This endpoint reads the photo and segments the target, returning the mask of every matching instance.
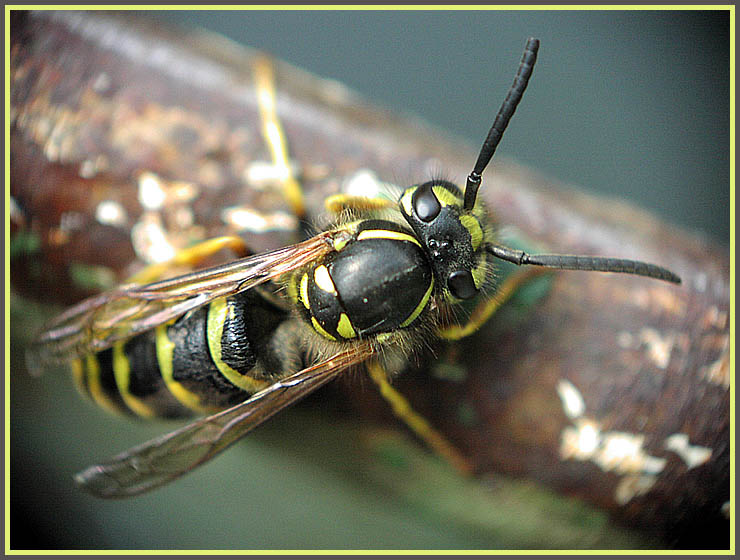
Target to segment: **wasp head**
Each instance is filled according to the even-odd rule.
[[[445,287],[445,295],[450,295],[455,300],[465,300],[473,298],[478,294],[486,280],[486,257],[483,245],[485,232],[484,211],[481,204],[469,211],[464,209],[462,192],[455,184],[445,181],[431,181],[423,184],[406,188],[399,201],[400,210],[421,243],[432,265],[437,285]]]

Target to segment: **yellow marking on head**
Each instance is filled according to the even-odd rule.
[[[96,404],[107,411],[116,414],[120,414],[121,410],[117,403],[110,398],[105,392],[102,386],[100,366],[96,354],[90,354],[85,359],[85,364],[87,372],[86,381],[87,379],[87,389],[90,395]]]
[[[418,187],[412,187],[407,189],[403,194],[400,200],[400,204],[407,216],[413,216],[412,209],[412,198],[415,191]]]
[[[302,301],[305,308],[309,310],[310,306],[308,296],[308,277],[307,273],[304,273],[301,279],[300,286],[300,297]]]
[[[357,335],[353,327],[349,318],[345,313],[341,313],[339,322],[336,329],[339,335],[346,339],[355,338]]]
[[[450,191],[443,187],[439,186],[433,186],[432,189],[433,193],[434,193],[442,206],[462,206],[463,200],[455,195]]]
[[[463,200],[442,186],[436,185],[438,186],[432,186],[432,191],[442,206],[462,206]],[[414,214],[412,212],[413,204],[413,195],[419,187],[415,186],[407,189],[402,196],[399,202],[406,214],[410,216]]]
[[[159,369],[163,379],[168,389],[175,398],[181,403],[192,410],[201,413],[207,413],[216,412],[212,408],[202,405],[200,401],[200,396],[190,391],[179,382],[174,379],[173,364],[173,359],[175,344],[171,341],[167,335],[168,324],[158,326],[155,330],[156,352]]]
[[[325,265],[320,265],[314,269],[314,279],[317,286],[323,291],[337,295],[336,288],[330,275],[328,269]]]
[[[477,290],[480,290],[484,284],[486,279],[488,267],[487,264],[487,256],[484,251],[480,256],[480,259],[478,263],[471,271],[474,283]]]
[[[428,303],[434,286],[434,280],[432,277],[429,287],[424,295],[415,309],[404,322],[400,324],[400,328],[405,328],[418,318]]]
[[[112,349],[112,363],[114,376],[119,393],[129,409],[140,417],[151,418],[156,415],[155,411],[148,405],[130,392],[130,362],[124,350],[125,342],[119,342],[114,345]]]
[[[206,336],[211,358],[219,371],[226,379],[234,385],[250,393],[254,393],[268,386],[268,382],[256,379],[233,368],[222,360],[222,343],[223,331],[226,320],[233,317],[233,309],[228,303],[226,298],[219,298],[210,304],[207,316],[207,325]]]
[[[357,237],[358,241],[365,239],[392,239],[411,242],[421,247],[420,243],[416,238],[409,234],[390,230],[363,230]]]
[[[314,328],[319,334],[332,341],[336,341],[336,338],[326,331],[319,323],[316,318],[312,316],[311,321]]]
[[[483,239],[483,230],[480,223],[477,218],[470,214],[464,214],[460,216],[460,221],[465,228],[467,229],[471,236],[471,242],[474,251],[477,251]]]

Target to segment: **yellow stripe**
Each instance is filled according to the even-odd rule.
[[[312,315],[311,320],[315,330],[321,335],[330,340],[336,341],[336,338],[330,334],[320,325],[316,319]]]
[[[125,403],[135,414],[145,418],[153,418],[156,414],[152,408],[130,392],[130,362],[124,351],[125,342],[121,342],[114,345],[112,349],[113,354],[112,363],[114,376],[119,392]]]
[[[84,365],[82,359],[74,359],[70,364],[74,384],[79,393],[83,395],[87,395],[84,380]]]
[[[469,214],[464,214],[460,216],[460,221],[465,228],[467,229],[471,236],[471,241],[474,251],[477,251],[483,239],[483,231],[479,222],[475,217]]]
[[[308,310],[310,307],[308,296],[308,276],[305,272],[301,280],[300,287],[300,296],[304,306]]]
[[[302,189],[292,173],[288,155],[287,141],[277,114],[274,75],[270,60],[263,56],[256,59],[255,63],[254,72],[263,137],[270,150],[274,166],[281,171],[283,192],[296,215],[300,217],[305,214],[305,209]]]
[[[367,361],[367,369],[371,378],[377,385],[383,397],[390,405],[395,415],[403,421],[436,452],[461,472],[467,474],[472,473],[472,465],[445,437],[431,426],[427,420],[413,409],[407,399],[389,384],[389,376],[384,367],[375,360]]]
[[[187,389],[179,382],[174,379],[173,368],[174,343],[170,341],[167,335],[167,324],[158,326],[155,330],[156,344],[156,351],[159,369],[163,379],[168,389],[175,398],[184,405],[194,411],[201,413],[216,412],[213,409],[203,406],[200,401],[200,397]]]
[[[416,238],[409,234],[390,230],[363,230],[357,237],[358,240],[378,238],[383,239],[392,239],[411,242],[421,247],[420,243]]]
[[[298,285],[297,276],[292,274],[287,284],[287,290],[289,298],[295,303],[299,303]]]
[[[415,320],[416,320],[428,303],[433,289],[434,283],[433,276],[428,289],[415,309],[411,314],[404,322],[400,324],[400,328],[404,328],[411,324]]]
[[[314,271],[314,279],[317,286],[324,291],[332,294],[337,295],[336,287],[335,286],[327,268],[325,265],[319,265]]]
[[[171,260],[164,262],[151,264],[142,270],[127,279],[125,283],[147,284],[163,278],[169,270],[175,267],[182,267],[193,268],[210,256],[227,247],[240,256],[245,256],[249,253],[245,243],[240,237],[230,235],[209,239],[178,251]]]
[[[87,373],[87,389],[90,395],[96,404],[109,412],[116,414],[121,414],[121,409],[104,391],[101,381],[100,365],[95,354],[91,354],[86,357],[85,362]]]
[[[207,317],[207,339],[211,357],[219,372],[234,385],[250,393],[254,393],[268,386],[268,382],[255,379],[234,369],[222,360],[222,341],[224,325],[226,320],[233,317],[232,307],[228,305],[226,298],[220,298],[211,303]]]
[[[327,196],[324,202],[325,207],[329,213],[339,214],[346,209],[351,209],[357,211],[379,210],[391,208],[396,208],[396,202],[384,198],[353,195],[342,193]]]
[[[339,335],[346,339],[355,338],[357,335],[353,327],[349,318],[345,313],[341,313],[339,322],[336,329]]]

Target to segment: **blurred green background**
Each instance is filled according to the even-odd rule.
[[[635,200],[668,219],[727,244],[729,237],[729,16],[727,12],[189,12],[145,13],[166,21],[212,29],[323,76],[337,79],[387,107],[416,115],[479,146],[511,81],[527,36],[538,36],[543,43],[531,85],[501,146],[500,153],[569,183]],[[27,548],[182,548],[193,549],[262,548],[600,548],[657,546],[650,538],[610,526],[604,515],[524,482],[499,477],[485,482],[486,492],[476,483],[464,481],[422,450],[403,432],[372,432],[311,405],[284,412],[213,463],[152,494],[124,502],[105,502],[83,495],[72,486],[71,473],[174,427],[170,424],[133,423],[109,417],[79,398],[62,372],[33,379],[24,372],[21,347],[35,323],[32,313],[49,313],[14,301],[11,322],[11,450],[12,546]]]
[[[527,37],[534,36],[542,42],[532,81],[498,152],[565,182],[613,196],[629,198],[671,221],[702,232],[729,244],[729,52],[729,13],[725,11],[569,11],[273,12],[173,12],[149,14],[166,21],[213,30],[327,78],[334,78],[384,106],[420,117],[476,146],[480,146],[512,81]]]

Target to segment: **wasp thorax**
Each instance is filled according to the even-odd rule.
[[[469,299],[477,294],[480,286],[474,281],[475,276],[473,272],[480,268],[482,256],[479,250],[482,241],[483,229],[477,218],[463,209],[463,198],[460,189],[452,183],[445,181],[431,181],[421,185],[408,188],[401,197],[400,202],[401,211],[421,243],[430,260],[437,280],[441,286],[446,286],[450,294],[458,299]],[[479,280],[483,277],[479,274]]]
[[[368,219],[349,226],[354,233],[353,239],[344,246],[293,278],[293,290],[297,302],[302,303],[304,317],[322,337],[337,341],[364,337],[391,332],[414,325],[429,304],[434,285],[434,279],[427,255],[419,241],[402,224],[380,219]]]

